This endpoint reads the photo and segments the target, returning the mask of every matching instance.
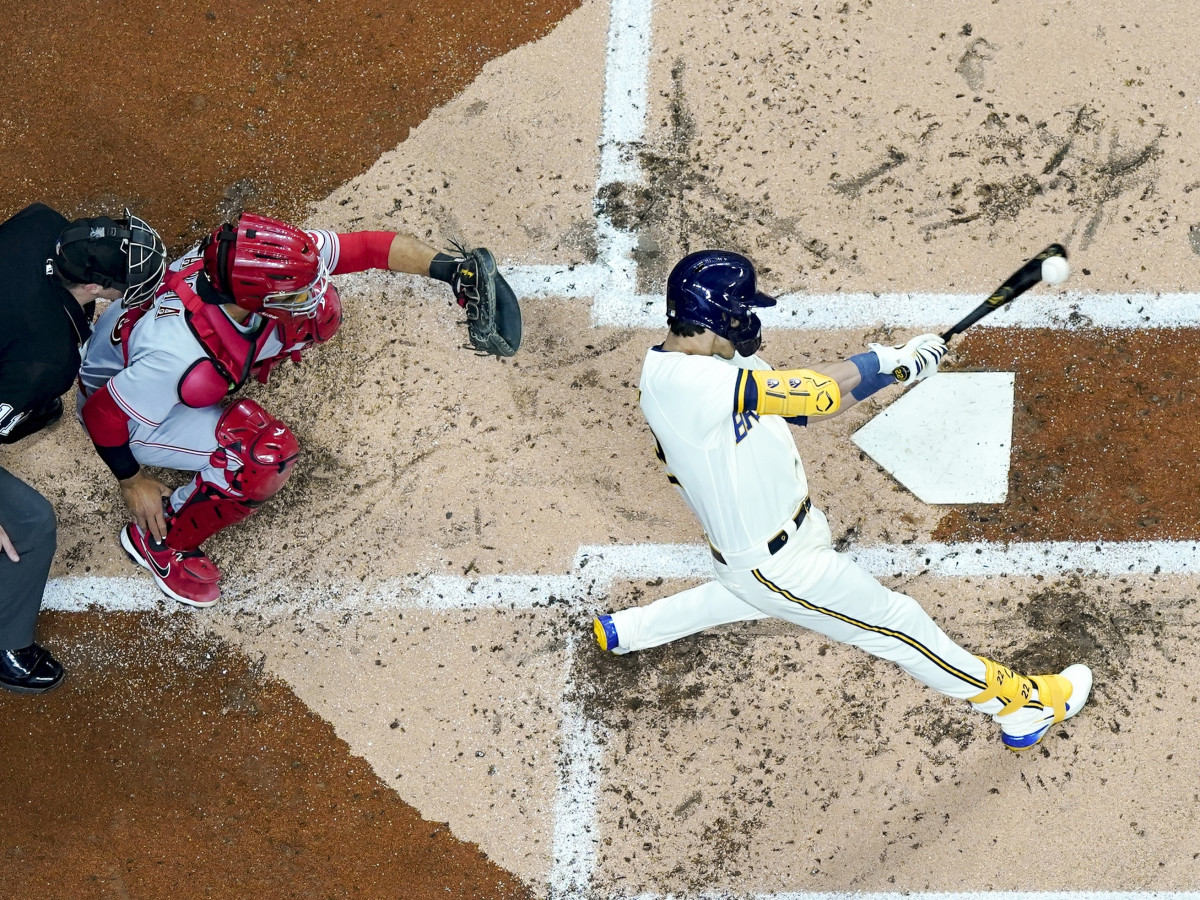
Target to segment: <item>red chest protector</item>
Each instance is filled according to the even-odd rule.
[[[174,292],[185,308],[185,320],[208,356],[193,364],[181,378],[178,387],[179,396],[186,406],[197,408],[213,405],[242,386],[252,373],[265,384],[274,365],[286,357],[299,363],[301,351],[313,345],[326,342],[336,334],[342,321],[342,306],[336,288],[329,284],[314,317],[276,321],[264,317],[257,332],[247,334],[237,329],[219,306],[204,303],[186,279],[203,268],[203,261],[199,260],[180,271],[168,273],[160,290]],[[114,341],[121,343],[127,366],[130,331],[153,306],[148,302],[124,312],[117,323]],[[285,352],[254,364],[268,339],[277,330]]]
[[[196,408],[214,405],[227,395],[241,387],[249,377],[256,358],[273,332],[275,323],[264,318],[255,332],[247,333],[241,332],[219,306],[204,303],[186,279],[203,269],[203,260],[199,260],[180,271],[167,273],[163,286],[177,295],[184,306],[186,323],[208,356],[193,364],[181,378],[178,387],[179,396],[185,405]]]

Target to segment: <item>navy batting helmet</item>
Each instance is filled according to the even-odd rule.
[[[748,257],[729,251],[705,250],[688,254],[674,267],[668,278],[666,296],[668,318],[704,327],[731,342],[740,356],[754,355],[761,344],[761,323],[753,308],[775,306],[776,299],[757,290],[755,269]]]

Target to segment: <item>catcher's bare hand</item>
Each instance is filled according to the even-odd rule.
[[[161,482],[139,470],[135,475],[119,482],[122,497],[135,522],[143,531],[148,532],[156,541],[163,542],[167,533],[167,525],[164,513],[163,500],[171,495],[171,490]]]

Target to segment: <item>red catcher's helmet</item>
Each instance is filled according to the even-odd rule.
[[[206,239],[203,250],[205,272],[216,290],[233,297],[237,306],[278,319],[313,316],[329,284],[328,274],[313,239],[301,229],[278,220],[253,214],[242,214],[236,226],[225,223]]]

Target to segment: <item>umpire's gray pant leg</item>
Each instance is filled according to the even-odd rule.
[[[34,642],[36,623],[56,546],[56,520],[53,507],[40,493],[0,467],[0,523],[20,557],[20,562],[13,563],[4,552],[0,550],[0,649],[7,650],[23,648]]]

